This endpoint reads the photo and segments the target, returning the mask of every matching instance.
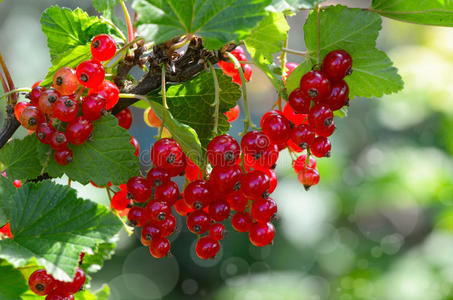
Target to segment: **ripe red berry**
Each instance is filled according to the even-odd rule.
[[[120,91],[116,84],[108,80],[104,80],[101,84],[97,86],[90,89],[88,93],[88,95],[93,94],[98,94],[105,98],[106,104],[106,110],[110,110],[111,109],[118,103]],[[122,111],[126,110],[130,112],[127,108]]]
[[[269,194],[273,193],[273,192],[277,186],[278,180],[276,173],[271,169],[267,169],[267,170],[262,171],[266,174],[269,179],[270,186],[269,189]]]
[[[46,296],[45,300],[74,300],[74,296],[72,294],[70,295],[60,293],[56,291],[52,291],[49,295]]]
[[[40,110],[37,107],[33,106],[27,106],[23,111],[21,115],[21,119],[20,121],[23,127],[30,130],[36,130],[37,126],[41,123],[44,122],[44,117]]]
[[[80,84],[86,87],[91,88],[95,88],[101,84],[104,80],[105,75],[105,71],[103,65],[99,61],[93,60],[88,60],[79,64],[76,70],[76,74]]]
[[[53,116],[63,122],[72,122],[77,116],[79,110],[79,106],[77,102],[69,97],[67,96],[61,96],[56,102],[54,106]]]
[[[246,168],[252,168],[254,169],[263,171],[272,167],[275,165],[278,159],[279,155],[279,150],[277,145],[273,144],[271,144],[262,154],[258,159],[257,157],[250,155],[245,155],[244,158],[244,163]]]
[[[20,117],[22,113],[25,108],[31,106],[31,103],[25,102],[19,102],[15,105],[14,109],[14,113],[16,118],[20,123]]]
[[[265,223],[261,222],[257,222],[259,223],[254,223],[251,227],[249,231],[249,239],[252,244],[258,247],[260,247],[265,246],[269,244],[273,241],[275,234],[275,230],[273,225],[269,222]]]
[[[243,196],[250,199],[256,199],[267,198],[269,192],[270,184],[269,180],[267,176],[264,172],[258,170],[254,170],[254,171],[244,174],[241,180],[241,188],[240,190]]]
[[[127,191],[125,190],[119,190],[112,198],[111,203],[111,207],[116,210],[121,211],[129,207],[130,201],[127,197]]]
[[[177,184],[172,181],[170,181],[158,187],[156,187],[155,192],[155,199],[159,201],[165,202],[169,205],[171,206],[179,199],[180,195],[179,189]]]
[[[219,222],[220,222],[228,218],[230,214],[230,208],[229,203],[223,200],[218,200],[213,202],[209,205],[209,215],[214,221]]]
[[[306,160],[307,157],[306,154],[302,154],[294,161],[293,162],[293,168],[296,174],[297,174],[302,170],[305,168]],[[316,162],[315,158],[311,155],[309,161],[307,165],[310,168],[316,168]]]
[[[180,174],[185,171],[186,161],[185,156],[179,144],[175,140],[168,138],[164,138],[157,141],[153,146],[151,152],[151,158],[154,165],[160,168],[167,170],[172,177]]]
[[[315,132],[313,128],[309,125],[299,124],[301,125],[297,125],[292,129],[291,134],[291,140],[297,145],[303,149],[305,149],[311,146],[315,139]]]
[[[255,201],[252,203],[251,214],[252,218],[257,221],[260,222],[269,222],[273,216],[277,213],[277,206],[274,200],[270,198],[266,198],[268,199],[263,199]]]
[[[330,94],[331,90],[331,85],[329,80],[323,72],[315,70],[312,70],[305,74],[301,79],[300,84],[300,88],[303,94],[307,96],[312,100],[316,102],[320,102],[326,100]]]
[[[52,134],[55,132],[55,129],[51,124],[47,123],[41,123],[37,126],[36,131],[36,135],[39,141],[44,144],[49,144],[51,139]]]
[[[141,177],[133,177],[128,180],[127,185],[127,190],[130,194],[128,198],[132,198],[137,202],[141,203],[145,202],[151,197],[151,193],[152,191],[148,184],[146,179]]]
[[[55,283],[55,279],[51,275],[47,274],[46,270],[42,269],[36,271],[34,271],[29,278],[28,283],[29,286],[32,291],[36,294],[42,296],[49,294],[54,288]]]
[[[240,167],[235,165],[236,166],[224,167],[214,167],[210,175],[209,181],[213,187],[215,187],[217,194],[231,193],[234,190],[239,190],[240,186],[241,175],[242,173]]]
[[[7,223],[7,224],[0,228],[0,237],[3,233],[3,235],[6,235],[6,237],[11,238],[12,236],[11,232],[10,223]]]
[[[336,128],[335,127],[335,123],[333,119],[332,122],[328,127],[319,128],[315,128],[315,132],[317,136],[324,137],[328,137],[332,135]]]
[[[173,233],[175,233],[174,232],[176,228],[176,219],[173,214],[169,213],[166,219],[158,224],[160,228],[162,237],[167,237]]]
[[[41,95],[45,90],[46,92],[46,88],[38,85],[38,86],[33,87],[31,91],[27,96],[30,100],[31,101],[31,105],[38,107],[39,105],[39,99]]]
[[[240,212],[244,211],[247,205],[248,201],[246,197],[242,196],[240,192],[238,191],[236,191],[231,193],[226,196],[226,200],[229,204],[231,209],[235,211]]]
[[[219,241],[223,239],[226,233],[225,227],[223,224],[219,223],[213,223],[210,225],[209,232],[209,237],[215,240],[217,240]]]
[[[196,246],[196,254],[202,259],[207,259],[212,258],[217,254],[220,249],[220,245],[218,241],[208,236],[204,236],[197,241]]]
[[[239,117],[240,111],[239,105],[236,105],[228,111],[224,113],[228,120],[228,122],[232,123],[233,122]]]
[[[146,217],[144,208],[136,206],[135,206],[131,208],[128,213],[128,217],[129,223],[133,226],[141,227],[142,226],[146,223]]]
[[[327,127],[331,125],[333,121],[333,113],[327,105],[319,104],[315,104],[310,110],[308,117],[309,122],[312,127],[321,129],[322,128]]]
[[[127,108],[126,108],[120,112],[116,115],[116,117],[118,120],[118,125],[126,129],[128,129],[131,127],[133,119],[132,115],[129,109]]]
[[[288,78],[290,75],[294,70],[295,69],[300,65],[296,63],[287,63],[285,64],[286,74]]]
[[[71,295],[77,293],[83,286],[85,284],[86,278],[85,272],[79,267],[78,269],[77,267],[76,273],[72,281],[70,282],[65,282],[57,281],[56,284],[55,288],[55,292],[62,295]]]
[[[93,40],[91,44],[91,51],[93,59],[100,61],[106,61],[111,59],[115,56],[116,50],[116,45],[115,40],[109,35],[105,34],[101,34],[96,36]]]
[[[141,234],[141,241],[144,246],[149,246],[151,242],[153,239],[157,239],[161,237],[161,231],[157,224],[153,222],[149,222],[144,225],[143,226]]]
[[[235,165],[239,158],[240,152],[240,148],[238,142],[232,137],[228,135],[221,135],[216,137],[210,141],[207,147],[207,156],[210,163],[213,167],[222,166],[222,167]]]
[[[53,81],[53,86],[57,92],[61,94],[62,95],[73,95],[79,86],[75,70],[69,67],[62,67],[54,74]]]
[[[250,215],[249,213],[244,211],[245,212],[236,212],[233,216],[231,220],[232,227],[237,231],[240,232],[247,232],[250,228],[251,222]]]
[[[335,82],[342,80],[346,76],[352,74],[352,59],[350,55],[346,51],[342,50],[335,50],[328,53],[324,58],[322,66],[322,69],[329,79]]]
[[[156,222],[160,222],[164,221],[167,217],[167,216],[171,214],[171,206],[164,202],[160,202],[159,200],[157,201],[150,202],[146,205],[145,209],[145,213],[149,219],[151,221]]]
[[[39,108],[42,113],[51,116],[53,115],[54,107],[55,103],[56,103],[60,96],[59,93],[54,90],[47,90],[43,92],[42,92],[40,97],[39,100]]]
[[[256,156],[254,157],[259,158],[263,153],[270,145],[270,141],[268,136],[264,133],[260,131],[250,131],[243,136],[241,141],[241,145],[242,151],[246,154]]]
[[[161,237],[160,238],[152,239],[152,240],[149,246],[150,252],[152,256],[158,259],[164,257],[169,253],[170,249],[170,243],[168,239]]]
[[[155,167],[150,169],[147,175],[147,179],[149,184],[154,187],[158,187],[169,182],[170,181],[170,177],[168,171]]]
[[[69,142],[75,145],[80,145],[84,143],[90,136],[93,130],[93,124],[87,119],[83,116],[78,116],[74,121],[70,122],[66,128],[66,136]]]
[[[134,147],[135,149],[134,155],[138,157],[140,152],[140,147],[138,141],[132,136],[131,135],[130,142]]]
[[[184,190],[184,197],[185,201],[190,208],[195,209],[201,209],[207,206],[211,201],[212,194],[210,185],[208,182],[200,180],[196,180],[187,185]]]
[[[20,188],[22,184],[22,181],[20,180],[15,180],[14,179],[13,184],[16,188]]]
[[[225,61],[220,61],[218,64],[222,69],[225,74],[229,76],[233,76],[237,74],[238,72],[234,65],[234,63]],[[238,47],[231,51],[231,54],[236,57],[239,61],[246,61],[247,59],[243,49],[239,46]]]
[[[94,93],[92,93],[83,99],[81,107],[82,107],[82,113],[84,117],[91,121],[94,121],[100,118],[106,111],[106,103],[105,99],[102,95]]]
[[[317,137],[313,143],[310,148],[312,154],[317,157],[330,157],[331,145],[331,144],[328,138],[324,137]]]
[[[187,220],[187,226],[190,231],[196,234],[202,234],[208,230],[211,222],[210,215],[203,210],[196,210],[188,215]]]
[[[333,111],[341,109],[343,106],[347,105],[349,98],[349,88],[345,81],[341,80],[332,85],[332,90],[329,97],[326,101],[326,103],[330,108]]]
[[[188,157],[186,157],[186,162],[187,160],[185,171],[185,175],[188,180],[191,181],[197,180],[203,173],[203,171],[200,175],[200,168]]]
[[[291,129],[291,125],[287,118],[282,115],[275,115],[277,114],[266,117],[266,118],[262,120],[262,131],[268,136],[272,143],[279,144],[286,143],[290,137]]]
[[[182,216],[186,216],[193,211],[194,211],[193,209],[189,207],[183,198],[182,198],[175,202],[174,207],[177,213]]]
[[[260,121],[260,126],[263,127],[263,123],[265,119],[271,116],[276,115],[280,115],[280,116],[284,114],[281,111],[277,110],[270,110],[263,114],[263,115]]]
[[[304,94],[301,89],[297,88],[291,92],[288,99],[288,104],[292,109],[295,113],[302,114],[308,114],[310,108],[311,100],[311,99]]]
[[[54,149],[57,150],[63,150],[67,148],[68,141],[65,134],[63,132],[59,131],[56,131],[51,134],[50,139],[49,145]]]
[[[150,107],[148,107],[144,112],[144,120],[146,124],[150,127],[152,127],[159,128],[162,124],[162,122],[157,115],[154,110]]]
[[[291,107],[292,106],[288,104],[284,107],[283,111],[283,115],[291,122],[296,125],[302,124],[306,122],[307,122],[307,115],[305,114],[300,114],[295,112]],[[310,109],[307,109],[307,114],[309,110]]]
[[[67,164],[72,162],[73,160],[73,154],[71,150],[67,148],[68,149],[59,150],[55,151],[54,156],[55,161],[59,164],[62,165],[67,165]]]
[[[304,185],[305,190],[308,190],[310,187],[319,183],[320,177],[319,173],[316,168],[306,167],[304,167],[298,174],[298,179],[300,183]]]
[[[244,64],[243,66],[242,64],[243,75],[244,73],[244,78],[246,81],[250,81],[253,71],[252,67],[248,64]],[[232,81],[240,86],[242,86],[242,81],[238,70],[237,73],[233,76]]]

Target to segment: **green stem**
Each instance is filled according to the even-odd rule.
[[[150,101],[144,96],[142,95],[133,94],[125,93],[120,93],[119,96],[119,98],[132,99],[138,99],[146,101],[149,106],[151,107]]]
[[[163,129],[165,125],[165,121],[168,108],[167,100],[166,95],[166,71],[165,64],[162,64],[161,81],[161,92],[163,104],[163,110],[164,110],[162,118],[162,122],[161,126],[159,130],[159,138],[163,137],[162,136]]]
[[[3,98],[9,96],[9,95],[21,92],[29,92],[32,90],[29,88],[19,88],[12,90],[4,94],[0,95],[0,98]]]
[[[124,2],[123,0],[120,0],[120,2],[125,18],[127,26],[128,32],[128,41],[131,42],[134,40],[134,31],[132,23],[127,7]]]
[[[208,59],[208,64],[212,73],[213,77],[215,92],[214,100],[216,101],[214,102],[215,108],[215,115],[214,132],[217,137],[218,129],[219,117],[220,97],[220,91],[219,84],[216,72],[210,61]]]
[[[126,36],[124,34],[111,20],[105,18],[102,15],[101,20],[111,26],[119,35],[122,40],[126,42],[127,40]]]
[[[315,9],[317,16],[317,59],[318,63],[321,63],[320,45],[320,7],[318,3],[315,7]]]
[[[282,47],[282,52],[288,53],[300,56],[305,58],[309,58],[310,57],[308,53],[309,52],[300,51],[286,48],[285,46],[283,49]]]

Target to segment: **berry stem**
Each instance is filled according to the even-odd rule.
[[[215,120],[214,129],[213,129],[216,136],[217,136],[218,131],[219,113],[220,99],[219,90],[220,92],[219,84],[216,72],[210,61],[208,59],[208,63],[210,67],[211,72],[213,76],[214,85],[215,91],[215,103],[214,101],[215,108]]]
[[[72,180],[69,178],[68,177],[68,182],[67,184],[70,188],[71,186]]]
[[[122,40],[126,42],[127,40],[127,39],[123,32],[110,20],[102,16],[101,15],[101,20],[111,26],[119,35]]]
[[[0,98],[6,97],[12,94],[20,92],[29,92],[32,90],[29,88],[16,88],[18,89],[11,90],[8,92],[4,94],[0,95]]]
[[[317,62],[320,63],[321,63],[320,45],[320,8],[319,4],[316,4],[315,9],[317,16]]]
[[[0,64],[3,70],[4,75],[8,84],[8,88],[7,92],[15,89],[14,83],[8,69],[6,64],[0,51]],[[10,97],[10,104],[15,105],[17,101],[17,94],[13,93]]]
[[[125,18],[127,26],[128,34],[128,41],[131,42],[134,40],[134,29],[132,23],[127,7],[124,2],[123,0],[120,0],[120,2]]]
[[[165,64],[162,64],[161,81],[161,92],[163,104],[164,111],[162,119],[162,123],[160,128],[159,131],[159,136],[161,139],[162,135],[163,129],[165,125],[165,121],[168,108],[166,96],[166,71]]]
[[[310,57],[308,53],[303,51],[299,51],[291,49],[286,48],[282,48],[282,51],[288,53],[300,56],[306,58],[306,59]]]

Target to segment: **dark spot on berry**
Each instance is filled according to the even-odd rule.
[[[194,208],[197,209],[197,210],[202,208],[203,206],[203,204],[199,202],[195,202],[194,204]]]
[[[80,77],[80,79],[82,82],[86,82],[90,79],[89,78],[85,73],[82,73]]]
[[[38,134],[39,139],[41,139],[41,140],[45,138],[46,135],[44,134],[46,133],[40,132]]]
[[[224,153],[224,157],[226,161],[230,161],[234,160],[235,157],[233,152],[231,151],[227,151]]]
[[[67,162],[70,163],[73,161],[73,157],[72,156],[68,156],[66,159]]]
[[[56,79],[55,83],[57,84],[55,85],[61,86],[64,82],[63,78],[60,76],[59,75]]]
[[[238,191],[239,190],[241,186],[241,182],[239,181],[234,185],[233,189],[234,191]]]
[[[273,170],[276,168],[277,164],[276,163],[269,168]]]
[[[325,118],[324,124],[326,127],[330,126],[332,124],[333,120],[332,118],[327,118],[326,120]]]
[[[291,129],[293,129],[295,125],[293,122],[289,121],[288,121]]]
[[[158,218],[161,222],[162,221],[166,219],[166,213],[162,212],[158,214]]]
[[[60,133],[59,132],[55,138],[58,143],[61,143],[65,141],[65,137],[64,134]]]
[[[108,115],[107,114],[107,110],[103,108],[101,111],[101,115],[104,116]]]
[[[172,153],[168,155],[166,161],[167,163],[172,164],[174,163],[176,159],[176,155]]]
[[[161,186],[162,185],[162,181],[158,179],[155,179],[154,182],[154,186],[157,187]]]
[[[262,197],[264,198],[268,198],[270,196],[269,191],[268,193],[267,191],[263,193]]]
[[[311,186],[309,185],[304,185],[304,189],[307,191],[309,191],[309,190]]]
[[[145,237],[146,240],[148,241],[152,240],[152,235],[150,234],[146,234]]]
[[[329,157],[327,158],[331,157],[331,151],[328,151],[325,155],[324,157]]]
[[[198,225],[194,225],[193,230],[194,228],[194,231],[198,233],[199,232],[201,231],[201,227]]]
[[[262,154],[263,153],[259,153],[251,155],[257,160],[259,160],[261,158]]]
[[[298,145],[303,149],[306,149],[308,146],[309,145],[305,142],[302,143]]]
[[[131,194],[133,193],[128,192],[127,195],[127,199],[130,199],[128,200],[134,199],[133,195]]]
[[[31,117],[28,121],[28,124],[31,126],[33,126],[37,124],[37,120],[36,119],[32,117],[32,119]]]
[[[318,91],[315,89],[310,89],[309,88],[308,93],[311,98],[315,98],[318,94]]]
[[[43,284],[39,283],[35,285],[35,289],[38,291],[40,291],[40,292],[45,290],[45,286]]]
[[[100,46],[100,42],[101,41],[98,40],[94,41],[92,46],[95,50],[96,49]]]
[[[49,95],[48,98],[48,102],[53,103],[55,103],[57,99],[57,96],[55,95]]]
[[[136,220],[130,220],[128,221],[129,225],[130,225],[134,227],[138,225],[136,224],[138,224]]]
[[[74,105],[73,101],[69,100],[71,99],[66,99],[64,103],[66,107],[67,106],[68,107],[72,107]]]
[[[349,68],[346,72],[346,76],[348,76],[352,74],[353,73],[353,69],[351,68]]]

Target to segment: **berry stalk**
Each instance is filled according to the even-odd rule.
[[[8,88],[7,92],[15,89],[14,83],[8,69],[6,64],[0,51],[0,64],[3,70],[4,75],[8,84]],[[11,104],[15,105],[17,100],[17,96],[14,92],[13,94],[11,94],[10,100]]]
[[[123,0],[120,0],[120,3],[124,13],[128,31],[128,41],[131,42],[134,40],[134,30],[128,9]]]
[[[164,128],[167,110],[168,110],[168,106],[166,96],[166,75],[165,77],[166,71],[165,64],[162,64],[161,81],[161,92],[163,104],[164,111],[162,119],[162,123],[160,128],[159,131],[159,137],[162,137],[162,133]]]
[[[219,85],[217,75],[215,70],[210,61],[208,61],[213,78],[215,91],[215,101],[214,106],[215,104],[215,118],[214,131],[216,136],[217,136],[218,130],[219,112],[220,100],[219,90]]]

